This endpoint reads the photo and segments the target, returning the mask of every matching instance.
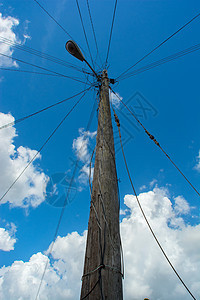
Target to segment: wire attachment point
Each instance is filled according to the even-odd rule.
[[[110,83],[113,84],[114,84],[118,81],[115,79],[110,79]]]
[[[151,140],[153,140],[156,145],[160,147],[160,145],[158,141],[157,141],[155,137],[146,130],[145,131],[147,135],[148,135]]]

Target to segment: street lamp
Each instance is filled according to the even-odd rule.
[[[70,40],[66,43],[65,47],[68,52],[72,55],[78,59],[83,62],[84,61],[85,61],[89,68],[90,68],[97,78],[99,78],[99,77],[92,67],[91,66],[87,61],[81,51],[79,47],[74,41]]]

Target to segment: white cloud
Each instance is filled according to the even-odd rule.
[[[19,20],[11,16],[3,17],[2,13],[0,13],[0,35],[2,39],[3,38],[8,39],[13,43],[17,42],[19,43],[21,42],[17,37],[13,30],[13,28],[14,28],[19,25]],[[11,59],[6,57],[0,56],[0,66],[7,67],[13,67],[11,66],[17,67],[17,63]],[[12,56],[13,52],[13,51],[12,47],[8,44],[3,43],[1,38],[1,40],[0,43],[0,52],[6,55],[11,56]]]
[[[200,151],[199,149],[199,153],[197,157],[196,158],[197,162],[195,166],[194,165],[194,169],[198,171],[199,173],[200,171]]]
[[[154,179],[149,183],[150,188],[152,188],[156,185],[157,181],[158,180]]]
[[[84,164],[80,171],[79,177],[78,178],[79,182],[81,185],[85,185],[87,184],[90,172],[91,172],[91,181],[93,177],[93,173],[94,169],[91,164],[91,171],[90,168],[90,163],[92,152],[89,148],[90,141],[95,137],[97,132],[84,131],[83,127],[82,129],[81,127],[79,130],[79,136],[78,138],[73,140],[73,144],[72,146],[75,151],[77,158]]]
[[[171,269],[163,255],[156,244],[143,218],[133,195],[125,195],[125,204],[130,208],[131,212],[130,216],[122,220],[121,227],[121,232],[124,251],[126,274],[126,279],[124,283],[125,298],[133,300],[147,298],[152,299],[169,300],[189,299],[191,298],[179,281]],[[155,190],[139,194],[139,199],[147,217],[156,235],[171,261],[188,286],[197,298],[200,296],[200,280],[199,276],[200,258],[200,244],[197,240],[200,233],[200,225],[192,226],[186,225],[183,218],[179,215],[183,212],[185,214],[188,209],[182,211],[178,210],[179,214],[177,216],[177,205],[184,199],[180,196],[176,198],[175,207],[174,209],[169,198],[169,193],[167,189],[153,188]]]
[[[124,209],[120,209],[119,215],[120,213],[121,217],[122,215],[126,215],[129,210],[127,209],[122,210]]]
[[[190,208],[187,202],[182,196],[177,196],[179,197],[174,198],[175,202],[175,207],[174,205],[175,212],[176,214],[181,215],[188,214],[190,212]]]
[[[35,299],[40,282],[47,261],[48,259],[48,264],[39,296],[39,299],[43,300],[54,299],[62,300],[67,299],[78,299],[80,294],[81,279],[83,268],[83,260],[85,248],[86,232],[82,236],[75,232],[64,237],[58,237],[55,242],[52,254],[53,262],[52,264],[46,256],[39,252],[39,253],[33,255],[28,262],[16,261],[9,267],[4,267],[0,269],[0,298],[8,300],[18,299],[22,300],[29,299]]]
[[[16,231],[16,227],[12,222],[9,226],[9,224],[6,226],[10,228],[7,230],[4,228],[0,228],[0,250],[5,251],[9,251],[14,250],[14,246],[16,242],[16,240],[14,236]]]
[[[114,107],[119,108],[121,102],[120,100],[124,99],[117,93],[115,94],[111,91],[109,92],[110,96],[110,101]]]
[[[128,215],[121,221],[121,234],[122,238],[125,262],[124,299],[129,300],[136,300],[146,298],[158,300],[188,300],[192,298],[184,289],[166,261],[163,255],[157,246],[143,218],[133,195],[125,195],[125,203],[130,211]],[[200,225],[191,226],[186,224],[182,216],[176,213],[177,209],[175,208],[180,199],[173,205],[169,198],[169,193],[167,189],[161,188],[156,188],[148,192],[139,194],[139,198],[148,219],[153,229],[171,261],[197,299],[200,297],[200,280],[199,276],[200,262],[200,245],[199,241],[200,229]],[[81,278],[83,270],[83,265],[85,248],[86,234],[80,236],[76,231],[64,237],[57,237],[52,254],[52,258],[48,265],[41,291],[40,300],[55,299],[60,300],[64,299],[71,300],[78,299],[80,295]],[[0,298],[4,300],[19,299],[23,300],[30,299],[35,299],[36,292],[39,285],[43,270],[47,259],[46,255],[38,253],[31,257],[28,262],[16,261],[9,267],[3,267],[0,271]],[[183,214],[187,213],[184,209]]]
[[[148,187],[145,185],[143,185],[140,187],[140,191],[142,191],[146,189]]]
[[[83,128],[80,128],[79,131],[79,136],[78,138],[73,140],[73,149],[74,149],[77,156],[81,161],[85,163],[86,162],[88,163],[90,159],[90,155],[91,155],[88,147],[89,145],[90,139],[93,139],[96,135],[96,131],[94,132],[86,131],[85,132]]]
[[[15,128],[12,126],[7,128],[0,130],[0,163],[1,167],[0,178],[0,186],[1,196],[5,192],[14,181],[36,153],[36,150],[32,150],[26,147],[21,146],[16,149],[14,142],[14,138],[17,136]],[[31,164],[16,183],[11,189],[1,202],[1,204],[8,202],[12,208],[17,206],[26,208],[30,206],[35,207],[39,205],[44,201],[45,197],[45,190],[48,178],[41,170],[39,170],[35,164]],[[0,126],[14,121],[13,115],[0,113]],[[42,158],[39,154],[38,159]]]
[[[80,184],[85,185],[87,185],[89,182],[89,177],[90,179],[91,184],[92,182],[94,170],[94,167],[91,167],[90,169],[90,165],[85,164],[80,171],[80,176],[79,174],[78,179],[80,183]]]
[[[1,12],[0,15],[0,53],[1,53],[8,56],[12,56],[14,49],[12,46],[13,43],[24,45],[27,39],[31,39],[30,35],[28,33],[28,26],[30,22],[27,20],[24,21],[22,25],[23,25],[23,32],[22,39],[19,38],[14,31],[15,28],[19,26],[20,23],[18,19],[11,16],[3,16]],[[0,55],[0,67],[18,67],[18,65],[16,61],[15,61],[10,58]],[[3,79],[3,77],[0,77],[0,83]]]
[[[28,28],[30,21],[28,20],[27,19],[24,23],[24,32],[23,36],[24,40],[23,40],[22,44],[26,44],[25,43],[27,39],[31,39],[31,37],[28,33]]]

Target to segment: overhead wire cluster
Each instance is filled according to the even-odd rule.
[[[111,26],[109,39],[107,53],[105,63],[105,67],[107,67],[109,55],[111,42],[113,30],[114,23],[115,19],[117,4],[117,0],[115,0],[115,2],[113,14]]]
[[[111,88],[112,91],[119,100],[128,111],[134,118],[139,124],[143,129],[147,135],[155,144],[155,145],[159,147],[160,149],[170,161],[178,171],[184,178],[189,184],[196,193],[199,197],[200,195],[200,193],[198,191],[191,182],[183,173],[173,160],[170,157],[163,148],[153,135],[149,133],[149,132],[144,126],[141,122],[136,116],[132,110],[125,104],[115,91]]]
[[[4,57],[9,58],[18,62],[20,62],[24,64],[29,65],[33,67],[35,67],[42,70],[50,72],[58,76],[59,76],[69,79],[85,84],[85,82],[81,79],[77,77],[74,77],[63,74],[59,72],[53,71],[49,69],[33,64],[29,62],[27,62],[21,59],[16,58],[12,56],[1,53],[0,54],[0,55]]]
[[[92,29],[94,39],[97,53],[96,54],[96,58],[99,57],[99,58],[101,65],[103,65],[100,54],[98,45],[97,40],[97,39],[94,26],[92,15],[89,3],[89,0],[87,0],[87,7],[90,19],[90,21]],[[94,60],[96,61],[96,59]]]
[[[151,233],[158,246],[165,258],[176,275],[184,287],[193,299],[196,300],[196,299],[181,277],[177,271],[160,243],[149,222],[144,211],[137,195],[136,189],[135,189],[128,166],[128,165],[124,151],[122,142],[122,138],[121,134],[120,125],[119,119],[113,107],[113,110],[115,118],[116,126],[117,124],[119,134],[121,149],[125,165],[128,176],[134,195],[135,196],[140,210]]]
[[[135,70],[135,71],[122,75],[119,79],[120,82],[125,79],[127,79],[134,76],[144,72],[150,70],[163,64],[167,63],[184,56],[186,55],[197,51],[200,50],[200,44],[197,44],[193,46],[181,51],[154,62],[142,67]]]
[[[20,173],[17,177],[8,188],[0,198],[0,201],[2,201],[11,189],[16,183],[20,178],[26,170],[33,162],[49,141],[54,135],[62,124],[63,124],[66,119],[71,113],[79,103],[84,96],[85,94],[90,88],[87,89],[78,94],[80,95],[81,93],[83,94],[79,99],[67,113],[61,121],[48,137],[45,141],[40,148],[32,158],[27,164],[25,167]],[[11,125],[10,124],[10,123],[5,125],[5,128]],[[33,117],[33,114],[32,115]],[[24,119],[25,121],[25,118]]]
[[[176,35],[186,27],[189,25],[200,16],[200,13],[199,13],[191,19],[177,30],[175,32],[165,39],[158,45],[149,52],[146,54],[140,59],[135,63],[129,67],[118,76],[117,76],[116,80],[118,80],[125,74],[138,64],[149,56],[163,45]]]
[[[0,69],[6,71],[11,71],[29,73],[62,77],[74,80],[89,86],[80,92],[72,96],[18,119],[13,122],[4,125],[0,127],[2,129],[12,126],[38,114],[78,96],[82,95],[67,113],[57,126],[48,137],[34,156],[14,181],[8,188],[5,193],[1,196],[0,201],[2,201],[6,195],[36,158],[66,119],[76,107],[88,91],[96,88],[99,92],[100,84],[98,79],[88,70],[67,62],[63,60],[13,41],[0,36],[0,43],[3,43],[11,47],[39,57],[46,60],[50,61],[65,67],[73,69],[83,74],[87,77],[85,79],[73,76],[69,76],[25,61],[21,59],[1,53],[2,56],[25,64],[35,68],[38,68],[48,73],[37,72],[32,70],[11,69],[1,67]],[[133,68],[149,56],[195,20],[200,16],[200,12],[198,14],[155,47],[135,63],[129,67],[114,79],[112,83],[126,79],[181,57],[194,52],[200,50],[200,44],[197,44],[189,48],[183,50],[130,72]],[[118,127],[121,147],[127,173],[135,196],[143,216],[150,230],[160,249],[180,281],[192,297],[194,300],[195,298],[173,266],[154,233],[147,219],[139,201],[136,191],[134,187],[124,152],[121,138],[120,125],[118,118],[113,108],[116,122]],[[93,34],[96,49],[96,53],[102,65],[106,66],[107,68],[109,57],[117,6],[117,0],[115,0],[112,21],[111,25],[105,64],[102,64],[96,36],[94,24],[90,7],[89,0],[87,0],[87,7]],[[197,190],[177,166],[157,141],[153,135],[152,136],[140,121],[115,92],[111,87],[112,92],[115,94],[144,130],[149,137],[161,150],[200,197],[200,194]],[[85,39],[94,70],[97,66],[96,59],[93,58],[81,10],[78,0],[76,0],[76,3]],[[103,254],[105,251],[105,243],[103,247],[100,242],[101,256],[101,264],[96,271],[99,271],[99,276],[98,280],[89,293],[81,299],[86,299],[99,283],[101,288],[101,265],[103,265]],[[57,25],[61,28],[63,32],[73,39],[69,33],[49,12],[45,7],[41,5],[39,1],[33,0]],[[53,240],[48,256],[49,259],[56,239],[61,221],[62,220],[66,203],[65,203],[61,211],[60,217],[58,221]],[[48,259],[47,261],[37,292],[36,299],[38,298],[48,264]],[[94,110],[93,108],[87,127],[88,129],[94,114]],[[104,213],[105,226],[104,227],[104,236],[107,227],[106,216]],[[70,183],[71,184],[74,179],[76,168],[76,166]],[[93,82],[89,81],[88,76],[92,76]],[[101,197],[102,208],[104,206],[103,197]],[[99,183],[99,188],[101,192],[101,187]],[[101,230],[101,225],[99,222],[99,227]],[[102,293],[102,299],[104,299],[103,292]],[[98,214],[97,217],[97,223],[98,221]]]
[[[65,67],[73,69],[79,72],[83,73],[84,71],[87,72],[87,70],[76,65],[68,62],[64,60],[49,54],[42,52],[31,47],[25,46],[23,43],[15,42],[9,39],[2,36],[0,36],[0,43],[5,44],[15,49],[17,49],[39,57],[46,60],[50,61]]]
[[[77,7],[78,9],[79,15],[81,22],[82,27],[84,34],[84,35],[86,42],[90,57],[92,62],[93,68],[95,68],[93,59],[92,54],[90,48],[90,47],[87,36],[83,20],[79,4],[78,0],[76,0]]]

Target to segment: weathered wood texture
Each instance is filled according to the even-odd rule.
[[[114,142],[109,99],[109,82],[106,70],[104,70],[102,76],[100,98],[99,108],[98,127],[96,142],[96,152],[91,201],[87,240],[84,269],[82,281],[81,297],[88,300],[123,300],[122,285],[121,266],[120,243],[119,220],[119,206],[118,195],[117,178],[115,160]],[[85,298],[84,297],[93,289],[93,291]],[[100,267],[95,272],[94,270]]]

